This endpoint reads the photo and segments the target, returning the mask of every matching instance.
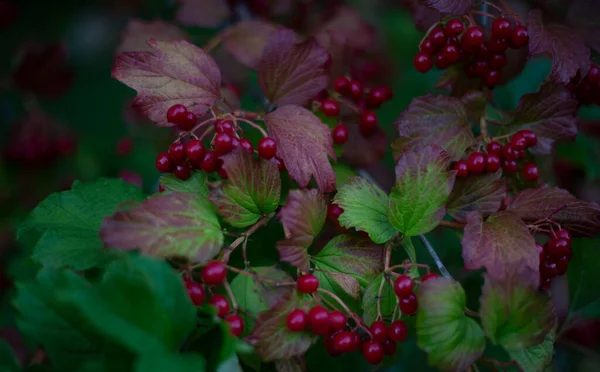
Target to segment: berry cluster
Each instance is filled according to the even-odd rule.
[[[574,78],[572,82],[569,85],[578,101],[585,105],[596,105],[600,106],[600,68],[597,64],[592,64],[586,76],[577,84],[578,77]]]
[[[439,25],[431,29],[425,39],[420,44],[420,51],[414,56],[413,64],[417,71],[424,73],[428,71],[434,66],[439,69],[445,69],[458,62],[464,62],[465,70],[469,78],[479,78],[487,87],[493,87],[499,83],[502,76],[501,71],[507,64],[506,50],[509,48],[516,49],[527,46],[529,41],[528,29],[522,25],[517,25],[513,28],[509,20],[500,16],[493,21],[491,31],[491,36],[486,42],[483,28],[472,26],[466,29],[462,20],[457,18],[449,19],[444,26]]]
[[[220,294],[213,294],[209,299],[208,303],[215,308],[217,316],[223,319],[228,323],[229,329],[232,335],[238,337],[244,332],[244,322],[242,317],[236,313],[229,314],[230,310],[229,302],[225,296]],[[225,265],[218,261],[211,261],[205,265],[201,273],[201,278],[205,285],[215,287],[223,284],[227,275],[227,270]],[[194,305],[199,306],[204,303],[206,296],[206,291],[203,285],[194,281],[190,278],[184,278],[185,287],[190,298]]]
[[[453,167],[457,172],[457,177],[466,177],[470,174],[494,173],[502,168],[504,173],[510,175],[518,172],[518,165],[517,160],[523,159],[526,155],[526,149],[537,145],[537,138],[535,134],[528,130],[521,130],[513,135],[510,141],[503,145],[495,140],[487,144],[487,154],[476,152],[471,153],[466,160],[460,160],[455,163]],[[528,181],[536,181],[539,176],[538,166],[533,162],[525,162],[522,166],[522,175]]]
[[[571,245],[572,241],[572,237],[568,230],[564,229],[561,229],[554,232],[553,235],[544,246],[536,242],[536,247],[539,253],[540,269],[540,288],[545,290],[549,289],[552,278],[563,275],[567,272],[568,264],[572,257]]]

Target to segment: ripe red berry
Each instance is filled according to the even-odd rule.
[[[393,289],[396,295],[401,298],[406,297],[413,293],[413,287],[414,285],[412,279],[407,275],[398,275],[393,284]]]
[[[387,339],[388,337],[387,325],[382,321],[374,321],[369,328],[370,331],[374,340],[378,342],[383,344]]]
[[[333,117],[338,116],[340,112],[340,108],[339,103],[335,100],[331,98],[326,98],[321,104],[321,109],[323,113],[327,116]]]
[[[425,274],[421,279],[421,283],[423,283],[431,279],[438,278],[439,276],[438,274],[432,272]]]
[[[572,241],[572,237],[568,230],[564,229],[560,229],[555,232],[555,236],[558,238],[560,238],[565,240],[569,243],[569,247],[571,245]]]
[[[188,131],[192,129],[196,125],[197,121],[197,115],[190,111],[188,111],[185,116],[185,119],[179,123],[178,124],[178,128],[183,131]]]
[[[367,104],[369,107],[376,108],[380,106],[385,102],[391,98],[392,94],[391,89],[386,86],[379,86],[381,87],[376,87],[370,90],[367,96]]]
[[[504,160],[502,166],[504,174],[505,173],[509,175],[512,174],[516,173],[518,169],[518,165],[515,160]]]
[[[502,38],[507,38],[511,36],[512,34],[512,28],[510,23],[507,19],[503,18],[496,18],[492,24],[492,33],[493,37]]]
[[[172,169],[173,165],[168,155],[169,154],[165,152],[160,154],[159,154],[156,159],[156,167],[159,172],[164,173],[170,172]]]
[[[214,128],[216,133],[223,133],[227,134],[232,137],[233,137],[235,132],[234,131],[233,125],[231,121],[223,119],[219,119],[214,122]]]
[[[347,331],[343,331],[336,333],[333,337],[333,341],[332,345],[335,351],[339,353],[347,353],[352,352],[355,348],[355,338],[353,332]]]
[[[211,173],[215,171],[217,168],[218,162],[218,158],[214,151],[208,150],[207,150],[204,155],[202,160],[200,163],[200,169],[207,173]]]
[[[163,185],[159,184],[158,187],[158,191],[161,193],[165,191],[165,189]]]
[[[504,67],[505,67],[507,63],[507,59],[505,53],[501,52],[503,53],[497,53],[491,54],[489,58],[488,59],[488,64],[491,69],[495,70],[499,70]]]
[[[473,53],[485,42],[483,30],[481,28],[473,26],[468,28],[462,38],[461,43],[464,50],[470,53]]]
[[[233,144],[232,137],[226,133],[219,133],[215,135],[214,140],[215,153],[218,156],[231,152],[234,148]]]
[[[308,317],[306,313],[301,309],[296,309],[289,313],[286,322],[287,328],[291,331],[297,332],[302,331],[306,328]]]
[[[310,309],[308,316],[308,322],[310,326],[311,331],[315,334],[319,335],[323,335],[329,332],[329,313],[323,306],[317,305]]]
[[[348,91],[349,96],[353,99],[357,101],[361,98],[362,98],[363,92],[362,84],[359,81],[355,80],[351,80],[350,83]]]
[[[467,177],[469,173],[468,166],[467,162],[463,160],[459,160],[454,164],[454,168],[457,172],[456,176],[459,177]]]
[[[539,172],[538,168],[536,164],[532,162],[526,162],[523,166],[522,171],[523,177],[528,181],[536,181],[539,177]]]
[[[502,152],[502,158],[505,160],[516,160],[516,152],[512,145],[509,143],[508,143],[503,147]]]
[[[486,159],[485,155],[479,152],[474,152],[469,155],[467,162],[469,173],[479,174],[484,172],[486,167]]]
[[[319,285],[319,281],[317,277],[311,274],[300,275],[297,281],[297,288],[299,292],[307,294],[313,293],[318,290]]]
[[[236,314],[229,314],[225,319],[225,320],[228,324],[230,333],[234,336],[238,337],[243,333],[244,329],[244,323],[243,319],[240,315]]]
[[[557,257],[561,257],[570,254],[570,245],[568,241],[564,239],[560,238],[553,238],[548,241],[546,248],[546,252],[551,255]]]
[[[420,52],[421,52],[428,56],[432,54],[436,49],[433,44],[429,38],[427,38],[423,40],[419,47]]]
[[[354,352],[360,350],[362,346],[362,339],[358,332],[354,331],[352,333],[351,331],[353,338],[353,342],[354,346],[352,350],[350,351]]]
[[[477,61],[473,64],[474,68],[474,72],[475,76],[477,76],[482,77],[486,75],[488,71],[488,66],[487,61]]]
[[[527,140],[526,138],[522,136],[520,132],[518,132],[513,135],[511,139],[511,144],[514,149],[518,151],[523,150],[527,147]]]
[[[189,165],[187,164],[183,164],[181,165],[176,165],[173,171],[173,173],[177,178],[181,180],[188,180],[191,174],[191,169]]]
[[[229,305],[228,301],[225,296],[224,296],[220,294],[214,294],[209,300],[209,304],[213,306],[217,309],[217,316],[221,318],[225,317],[229,311]]]
[[[463,21],[457,18],[453,18],[448,21],[445,26],[444,32],[448,37],[453,36],[457,36],[459,35],[463,32],[464,28]]]
[[[592,64],[585,78],[585,81],[590,84],[594,84],[600,82],[600,68],[596,65]]]
[[[568,263],[569,261],[566,256],[562,256],[564,257],[556,258],[554,261],[556,264],[557,277],[563,275],[567,272],[568,268]]]
[[[493,52],[500,53],[505,52],[508,46],[505,38],[498,38],[492,37],[487,43],[488,49]]]
[[[436,68],[442,70],[447,68],[450,66],[450,62],[446,59],[444,55],[441,52],[434,56],[434,64]]]
[[[498,142],[494,141],[489,143],[488,142],[487,149],[488,155],[491,154],[500,154],[502,150],[502,145]]]
[[[546,257],[546,258],[540,268],[540,270],[545,277],[552,278],[558,275],[558,268],[556,262],[549,257]]]
[[[329,312],[329,328],[331,331],[335,331],[342,330],[345,328],[347,321],[347,316],[342,312],[338,310],[334,310],[334,311]]]
[[[205,150],[203,145],[201,141],[196,139],[192,140],[191,140],[186,144],[185,149],[185,153],[187,157],[191,160],[196,162],[202,159]]]
[[[179,124],[180,123],[185,121],[185,117],[188,111],[186,107],[185,106],[180,104],[177,104],[170,107],[167,112],[167,121],[178,126]]]
[[[228,174],[226,170],[220,166],[219,166],[217,170],[217,174],[223,179],[228,179]]]
[[[375,133],[378,124],[378,120],[377,115],[373,112],[367,111],[363,112],[360,118],[359,129],[360,133],[364,136],[369,136]]]
[[[334,82],[334,90],[338,93],[344,95],[348,93],[349,91],[350,86],[350,82],[345,76],[341,76],[337,78],[336,78]]]
[[[186,153],[184,145],[179,141],[177,141],[172,143],[168,151],[169,157],[175,165],[182,164],[186,159]]]
[[[494,173],[500,169],[501,167],[501,161],[500,157],[496,154],[488,154],[486,162],[486,172],[489,173]]]
[[[392,355],[396,353],[397,347],[396,343],[389,339],[387,339],[383,342],[384,354],[387,355]]]
[[[413,64],[415,68],[418,72],[425,73],[429,71],[432,67],[433,65],[433,61],[430,54],[428,54],[424,52],[420,52],[415,55],[415,56],[413,60]]]
[[[383,360],[384,356],[384,351],[382,346],[380,343],[371,340],[364,343],[362,347],[362,353],[366,361],[370,364],[379,364]]]
[[[396,320],[390,324],[388,331],[388,336],[392,341],[399,342],[403,342],[406,338],[408,334],[408,330],[407,326],[404,321],[400,320]]]
[[[191,300],[194,305],[198,306],[203,304],[205,299],[205,291],[202,285],[186,277],[184,280],[186,290]]]
[[[269,137],[264,137],[259,141],[258,146],[258,153],[260,157],[267,160],[272,158],[276,156],[277,148],[276,143],[273,138]]]
[[[415,314],[418,308],[418,304],[417,299],[414,293],[411,293],[410,295],[406,297],[400,298],[399,305],[400,309],[402,313],[407,315],[411,315]]]
[[[527,143],[527,147],[532,147],[536,145],[537,143],[537,137],[535,133],[529,130],[522,130],[518,132],[521,136],[525,138]]]
[[[251,141],[245,138],[239,140],[240,146],[241,148],[251,154],[253,153],[254,149],[252,144]]]
[[[218,261],[211,261],[205,265],[201,273],[201,277],[204,282],[209,285],[221,285],[225,281],[227,273],[226,266],[222,262]]]
[[[336,204],[330,204],[328,207],[327,213],[327,217],[332,221],[337,223],[340,215],[344,212],[344,210]]]
[[[338,124],[333,128],[332,133],[333,142],[338,145],[342,145],[346,143],[348,139],[349,134],[348,129],[344,124]]]
[[[501,79],[501,72],[498,70],[488,70],[484,76],[483,77],[483,82],[489,87],[493,87],[499,84]]]
[[[435,27],[429,32],[428,37],[431,41],[434,46],[438,46],[439,47],[443,46],[446,42],[446,36],[442,27],[438,26],[436,27]]]
[[[512,35],[512,41],[514,45],[518,48],[522,47],[528,44],[529,40],[529,36],[527,27],[521,25],[517,25],[513,30]]]
[[[456,63],[460,58],[460,51],[458,47],[452,44],[446,44],[446,45],[442,47],[440,53],[446,61],[447,63],[452,64]]]

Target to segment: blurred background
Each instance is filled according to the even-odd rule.
[[[441,92],[434,87],[442,72],[419,73],[414,70],[412,62],[427,25],[426,16],[408,0],[299,1],[231,1],[207,0],[185,1],[161,0],[68,0],[51,1],[19,0],[12,1],[0,0],[0,45],[2,49],[0,61],[0,278],[2,293],[0,332],[23,358],[29,353],[15,329],[13,311],[10,306],[13,281],[30,277],[37,269],[29,259],[31,248],[26,236],[15,243],[15,229],[21,219],[40,201],[52,192],[69,189],[73,180],[91,180],[101,177],[120,177],[141,187],[148,193],[157,191],[159,174],[153,165],[158,152],[164,152],[174,137],[169,129],[156,127],[129,107],[135,92],[111,77],[111,69],[119,50],[132,50],[122,42],[130,34],[170,33],[172,38],[183,37],[201,47],[216,34],[237,20],[263,16],[306,34],[319,23],[312,14],[325,18],[338,12],[342,3],[359,16],[374,36],[375,41],[364,54],[357,56],[349,72],[354,77],[369,79],[392,87],[395,97],[378,111],[379,122],[389,141],[398,136],[392,123],[413,98],[432,92]],[[583,106],[580,111],[582,123],[575,141],[559,143],[556,154],[538,161],[545,181],[565,188],[582,199],[600,201],[600,109],[596,106]],[[562,367],[577,365],[578,370],[600,370],[599,351],[600,324],[593,320],[580,322],[562,335],[566,341],[559,344],[555,362],[556,370],[576,370]],[[529,61],[518,77],[493,91],[497,107],[508,110],[515,108],[520,97],[537,89],[550,70],[550,59],[539,58]],[[226,82],[236,85],[243,108],[262,107],[256,80],[256,73],[235,63],[225,51],[217,51],[215,57],[222,67]],[[376,150],[385,154],[379,165],[370,169],[383,185],[389,184],[393,161],[389,149],[379,144]],[[569,306],[566,282],[557,281],[555,291],[558,310],[565,317]],[[443,258],[457,252],[457,238],[439,235],[436,243]],[[512,1],[514,9],[524,15],[531,4],[527,1]],[[424,355],[415,353],[412,362],[402,367],[424,365]],[[178,13],[183,6],[189,7],[185,13],[199,17],[191,20]],[[598,249],[595,239],[585,242]],[[351,28],[347,20],[339,27]]]

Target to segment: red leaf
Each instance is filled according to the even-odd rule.
[[[275,25],[262,21],[243,21],[233,25],[225,30],[222,34],[222,42],[224,47],[241,63],[251,68],[256,68],[260,61],[264,50],[270,37],[276,32],[277,28]]]
[[[513,197],[506,209],[515,213],[528,224],[550,216],[552,220],[556,221],[564,228],[568,229],[573,235],[586,236],[594,236],[600,232],[600,205],[594,202],[579,200],[567,191],[556,187],[548,187],[546,186],[534,189],[527,189],[520,192]]]
[[[296,44],[296,34],[290,30],[279,30],[269,38],[258,67],[258,75],[259,83],[265,96],[272,104],[283,105],[291,104],[304,105],[318,93],[327,87],[329,79],[325,65],[329,57],[325,49],[318,44],[313,37]]]
[[[503,172],[499,172],[473,177],[457,178],[447,203],[447,213],[459,221],[464,221],[467,214],[473,211],[477,211],[485,217],[493,213],[498,211],[506,194],[506,184],[501,178]]]
[[[265,116],[264,120],[270,135],[275,140],[277,147],[277,156],[283,159],[290,176],[303,188],[307,186],[313,175],[321,192],[329,192],[334,190],[336,181],[334,172],[329,161],[328,156],[335,160],[335,153],[333,147],[333,143],[329,128],[316,116],[308,110],[302,107],[289,105],[280,107]]]
[[[552,80],[557,83],[567,84],[570,80],[580,69],[582,76],[585,76],[590,66],[590,51],[581,37],[570,28],[565,25],[557,23],[548,23],[544,22],[542,10],[536,9],[529,11],[528,24],[530,39],[529,46],[530,56],[547,53],[551,54],[553,61],[551,75]]]
[[[477,212],[472,212],[465,217],[467,222],[462,240],[463,252],[463,257],[466,269],[475,270],[486,268],[489,275],[494,278],[501,279],[514,275],[527,285],[537,289],[539,281],[539,255],[536,249],[534,237],[530,234],[527,227],[516,213],[502,211],[492,215],[484,222],[482,216]]]
[[[309,257],[307,250],[324,225],[327,211],[327,207],[326,202],[322,195],[315,189],[307,190],[292,190],[289,192],[286,205],[281,210],[279,216],[284,229],[286,239],[281,241],[277,242],[277,248],[280,254],[281,260],[299,268],[304,271],[308,270],[310,266]]]
[[[176,15],[176,19],[184,25],[208,28],[216,28],[224,22],[230,17],[231,11],[227,1],[219,0],[179,0],[182,4],[177,11]]]
[[[113,68],[112,76],[126,85],[136,90],[138,95],[132,104],[146,116],[160,126],[172,126],[166,119],[166,111],[175,104],[183,104],[200,117],[210,107],[220,95],[221,75],[218,67],[212,58],[201,49],[183,40],[179,41],[164,42],[151,39],[147,43],[155,50],[151,52],[127,52],[119,55]]]
[[[153,50],[147,42],[147,40],[152,39],[163,41],[188,40],[190,36],[178,27],[174,25],[161,20],[146,21],[137,19],[130,20],[122,34],[122,40],[117,50],[118,53],[133,51],[151,51]]]
[[[463,15],[468,13],[473,5],[473,2],[470,0],[417,0],[420,4],[437,10],[443,13],[447,13],[455,15]]]

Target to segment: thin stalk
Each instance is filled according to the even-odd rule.
[[[441,220],[438,226],[456,229],[464,229],[464,228],[466,224],[461,222],[453,221]]]
[[[431,244],[428,240],[424,235],[419,235],[420,240],[427,249],[429,253],[433,259],[440,272],[444,277],[448,278],[452,278],[452,277],[435,251]]]
[[[224,284],[225,289],[229,298],[231,302],[232,307],[236,312],[238,309],[238,305],[236,300],[229,283],[228,281],[225,281]]]

